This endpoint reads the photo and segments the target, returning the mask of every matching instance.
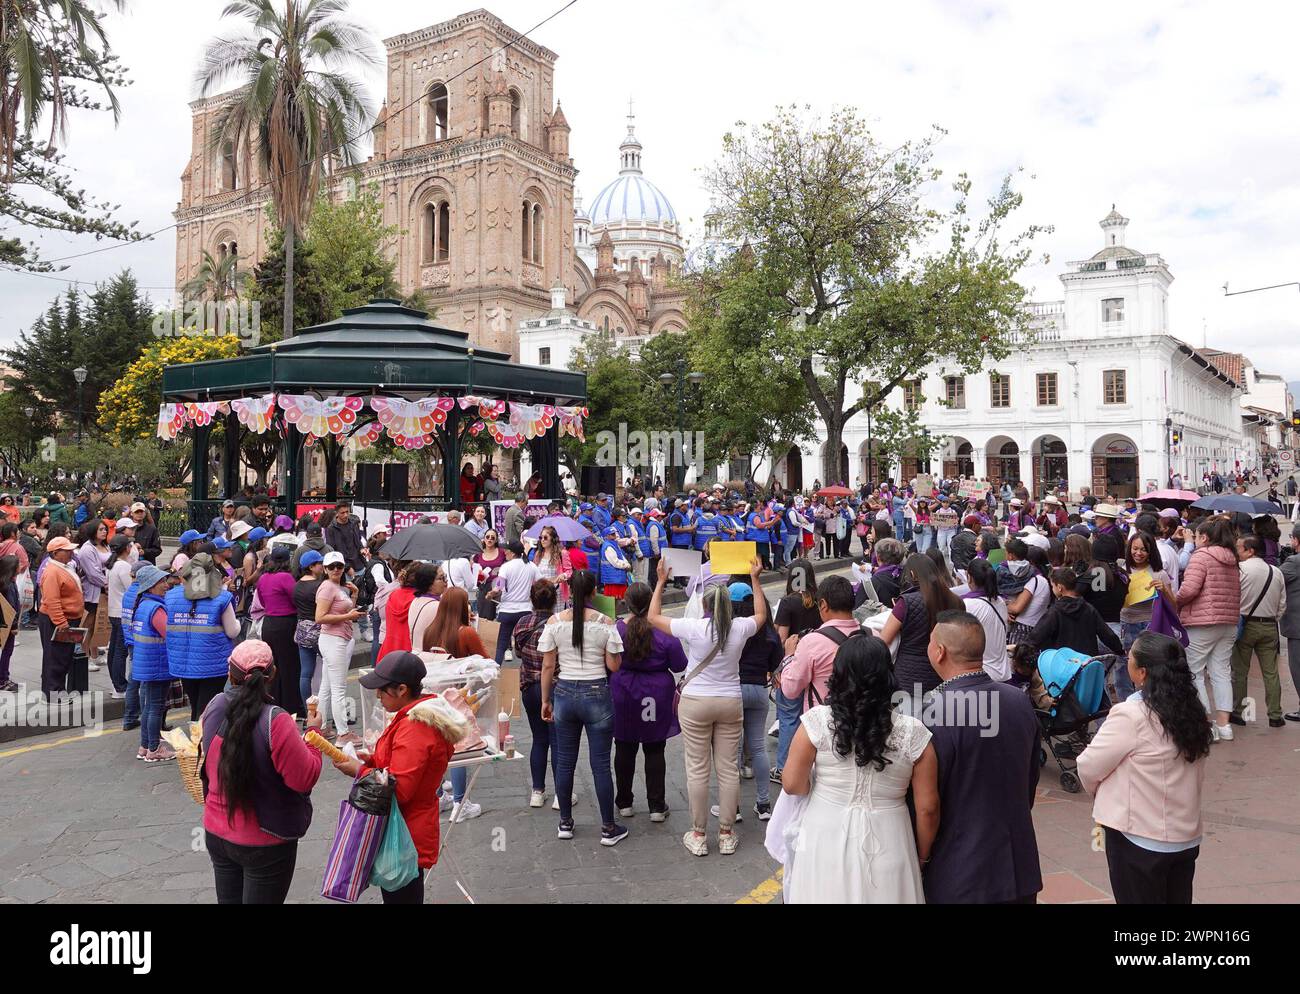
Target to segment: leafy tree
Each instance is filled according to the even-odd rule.
[[[240,287],[237,277],[239,257],[234,254],[228,254],[219,259],[213,256],[207,249],[203,249],[198,269],[195,276],[182,289],[184,297],[205,301],[221,302],[238,295]]]
[[[1003,242],[1003,227],[1023,200],[1006,178],[979,221],[971,220],[970,181],[962,174],[953,185],[954,201],[944,212],[927,207],[923,198],[941,173],[930,164],[939,133],[891,148],[879,144],[853,109],[837,110],[826,122],[794,108],[781,108],[769,122],[724,136],[722,154],[706,178],[720,206],[720,224],[726,237],[752,245],[754,268],[723,273],[716,279],[715,306],[725,314],[734,308],[746,314],[777,364],[796,369],[827,434],[822,477],[836,480],[845,423],[869,404],[875,405],[937,356],[951,356],[967,372],[1008,354],[1011,333],[1028,333],[1027,292],[1015,279],[1030,258],[1030,240],[1045,229],[1033,226]],[[879,390],[851,399],[847,387],[864,379],[869,369],[880,383]],[[945,225],[948,233],[938,250],[932,247]]]
[[[176,479],[177,468],[174,450],[164,449],[150,439],[135,439],[116,444],[103,437],[85,439],[79,444],[63,444],[58,446],[53,461],[45,461],[43,452],[22,464],[21,470],[25,479],[39,486],[58,490],[57,470],[79,477],[88,474],[95,474],[111,481],[132,477],[143,487],[163,486]]]
[[[116,57],[112,53],[99,16],[85,0],[0,0],[0,216],[19,226],[134,241],[143,236],[112,218],[113,205],[93,200],[72,185],[54,142],[67,139],[71,109],[111,112],[116,122],[120,112],[116,88],[129,84]],[[35,247],[15,237],[0,238],[0,263],[32,271],[49,271],[55,267],[42,261]],[[49,124],[49,139],[38,140],[33,133],[40,124]],[[112,0],[112,6],[120,10],[124,0]]]
[[[214,148],[228,141],[253,149],[271,186],[271,200],[284,236],[284,298],[281,327],[291,336],[294,326],[294,241],[309,217],[322,179],[335,159],[350,167],[362,161],[359,139],[374,120],[375,110],[360,79],[347,73],[350,68],[369,69],[381,65],[380,50],[369,32],[342,17],[347,0],[284,0],[282,14],[271,0],[232,0],[223,13],[244,20],[243,29],[211,41],[195,80],[201,96],[210,96],[234,78],[243,82],[240,98],[223,111],[213,132]]]
[[[570,370],[587,373],[587,399],[585,405],[590,412],[584,426],[585,443],[569,436],[563,437],[560,445],[561,457],[576,479],[584,465],[594,465],[601,446],[599,438],[602,432],[610,432],[617,438],[621,424],[626,430],[650,430],[662,422],[664,396],[654,378],[642,370],[625,349],[603,336],[589,335],[574,355],[569,366]]]
[[[21,464],[37,457],[41,439],[52,435],[55,429],[54,422],[49,412],[41,408],[38,403],[17,390],[7,390],[0,394],[0,462],[11,472],[21,476]],[[29,408],[34,414],[29,417],[26,412]]]

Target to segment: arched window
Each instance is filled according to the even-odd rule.
[[[522,202],[521,219],[521,253],[523,260],[527,261],[531,258],[532,238],[532,204],[526,199]]]
[[[425,206],[422,213],[421,262],[426,265],[433,263],[433,250],[436,224],[435,207],[431,202]]]
[[[449,118],[449,96],[447,88],[444,84],[438,83],[429,90],[428,97],[426,124],[427,141],[438,142],[446,140],[449,136],[448,124]]]
[[[521,130],[522,114],[522,98],[517,90],[511,88],[510,92],[511,110],[511,132],[515,137],[524,138]]]
[[[603,332],[606,337],[608,337],[610,333],[610,321],[608,315],[605,315],[603,322]]]
[[[534,263],[541,264],[543,259],[543,231],[544,223],[543,210],[541,204],[533,204],[533,215],[532,234],[533,238],[531,259]]]
[[[436,200],[425,205],[422,215],[421,260],[424,265],[449,261],[450,251],[450,205],[448,200]]]
[[[233,142],[226,142],[222,150],[222,190],[228,191],[237,189],[238,175],[235,147]]]
[[[442,201],[438,206],[436,257],[437,262],[445,262],[449,260],[450,248],[450,206],[448,201]]]
[[[232,274],[238,271],[238,243],[232,240],[229,244],[229,254],[233,261],[231,266]]]

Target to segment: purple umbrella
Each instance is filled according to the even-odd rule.
[[[524,533],[526,537],[535,540],[539,539],[543,528],[549,525],[555,528],[561,542],[580,542],[592,536],[592,532],[584,526],[575,520],[563,515],[557,514],[541,518]]]

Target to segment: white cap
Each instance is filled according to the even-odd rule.
[[[326,567],[333,565],[346,565],[346,560],[342,553],[338,551],[332,551],[325,555],[323,563]]]
[[[116,521],[115,526],[115,530],[120,530],[126,528],[134,528],[138,527],[134,519],[128,517],[124,517]]]
[[[644,513],[643,509],[639,507],[634,507],[629,510],[629,514],[639,515]]]

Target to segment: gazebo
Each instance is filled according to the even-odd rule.
[[[285,471],[284,511],[293,517],[302,489],[304,449],[308,439],[332,436],[342,442],[363,431],[373,440],[384,432],[410,449],[434,444],[441,448],[444,474],[443,500],[421,502],[421,507],[458,506],[461,435],[464,430],[488,430],[499,443],[512,447],[527,444],[533,466],[541,471],[545,497],[562,497],[559,479],[559,435],[565,431],[580,435],[586,389],[586,374],[514,363],[509,355],[472,346],[466,333],[436,326],[424,312],[388,299],[376,299],[326,323],[303,329],[289,339],[252,348],[240,357],[166,367],[163,372],[163,405],[159,419],[159,435],[171,438],[188,423],[192,432],[194,482],[189,511],[191,527],[204,527],[220,510],[209,491],[212,426],[220,421],[225,426],[224,494],[234,497],[240,486],[239,450],[243,432],[277,431],[283,435],[280,461]],[[337,498],[340,445],[327,463],[326,500]]]

